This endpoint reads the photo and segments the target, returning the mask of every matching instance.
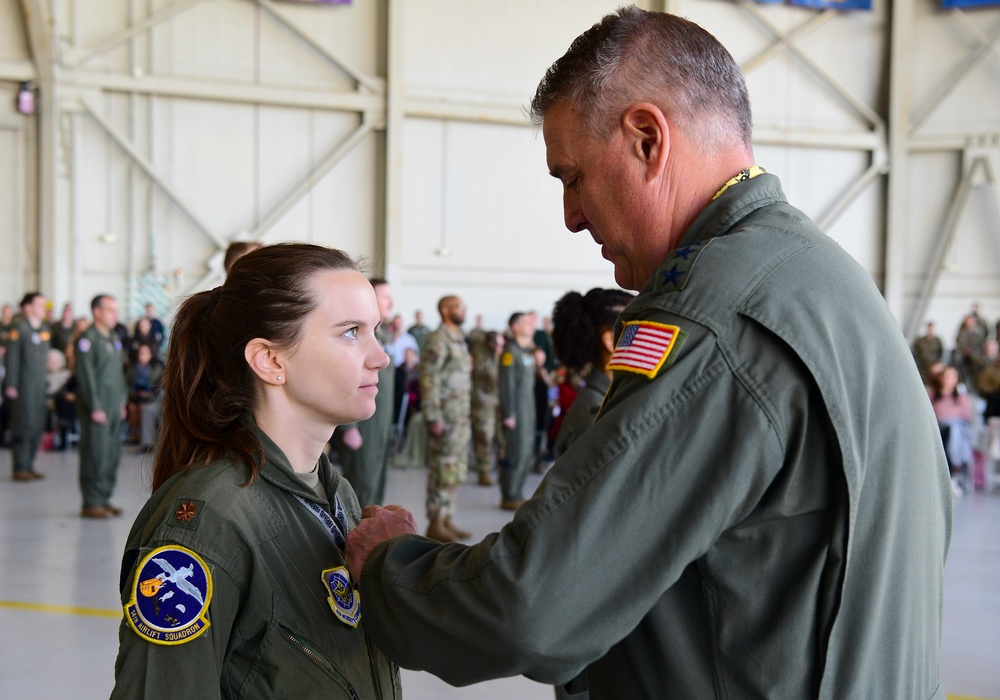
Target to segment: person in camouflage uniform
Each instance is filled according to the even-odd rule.
[[[495,483],[491,475],[494,464],[494,450],[496,443],[499,401],[499,358],[504,346],[504,337],[493,330],[484,334],[482,340],[473,344],[471,352],[472,360],[472,398],[471,409],[473,444],[476,471],[479,475],[479,485],[491,486]]]
[[[438,306],[442,321],[440,326],[429,334],[425,342],[420,364],[421,405],[428,431],[427,461],[429,466],[426,505],[429,522],[427,536],[442,541],[453,541],[470,537],[470,533],[457,528],[453,522],[457,489],[466,477],[471,436],[471,417],[470,413],[471,387],[470,357],[461,325],[465,318],[465,306],[457,296],[447,296],[441,299]]]
[[[44,320],[46,300],[44,296],[36,291],[25,295],[21,303],[21,319],[8,329],[6,341],[6,375],[4,383],[4,395],[12,404],[13,481],[29,481],[44,478],[34,470],[34,463],[45,428],[46,406],[46,361],[51,339],[49,327]]]
[[[935,363],[943,360],[943,346],[941,340],[935,333],[934,322],[927,322],[925,335],[917,338],[913,343],[912,350],[920,374],[925,383],[929,383],[929,368]]]

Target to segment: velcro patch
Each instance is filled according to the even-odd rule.
[[[176,645],[190,641],[203,633],[210,625],[206,615],[212,594],[212,578],[208,567],[198,554],[180,545],[167,545],[156,548],[142,559],[136,571],[130,600],[124,609],[129,624],[136,633],[151,642],[163,645]]]
[[[667,359],[678,343],[681,335],[680,327],[647,321],[632,321],[625,324],[606,369],[614,371],[624,371],[640,374],[653,379],[666,364]]]
[[[341,566],[330,569],[324,570],[321,575],[324,586],[329,594],[328,601],[332,611],[339,620],[348,625],[356,628],[361,618],[360,603],[360,592],[353,588],[348,570]]]
[[[87,338],[80,338],[77,343],[77,347],[79,351],[85,353],[89,351],[91,347],[91,341]]]
[[[513,354],[510,352],[504,352],[501,356],[500,362],[503,367],[509,367],[513,365]]]

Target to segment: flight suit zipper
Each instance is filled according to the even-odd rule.
[[[290,643],[318,666],[327,672],[340,687],[349,695],[352,700],[361,700],[346,678],[322,655],[315,651],[297,636],[292,633],[285,628],[279,625],[282,636]]]

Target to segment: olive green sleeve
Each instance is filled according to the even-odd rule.
[[[131,700],[137,698],[152,698],[166,695],[195,698],[217,698],[235,696],[239,689],[228,689],[225,695],[220,685],[226,650],[229,645],[240,603],[239,589],[228,575],[217,566],[206,560],[212,573],[212,596],[208,611],[209,628],[194,639],[175,645],[156,644],[139,635],[124,619],[119,627],[119,651],[115,666],[115,687],[111,696],[112,700]],[[123,591],[123,603],[128,604],[134,585],[134,568]]]
[[[765,490],[784,459],[782,442],[751,384],[767,380],[768,366],[753,367],[751,380],[734,370],[707,330],[690,328],[688,338],[672,368],[653,379],[633,374],[617,375],[598,419],[554,465],[533,497],[517,511],[511,523],[474,546],[445,545],[417,536],[400,537],[376,547],[363,569],[361,585],[367,631],[388,656],[405,668],[426,670],[457,686],[517,673],[545,682],[566,682],[633,630],[693,561],[701,557],[733,522],[744,515]],[[770,372],[777,383],[795,378]],[[725,438],[720,440],[719,425],[726,425]]]

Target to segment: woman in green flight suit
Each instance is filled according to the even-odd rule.
[[[188,298],[177,312],[165,371],[162,430],[154,461],[153,495],[135,520],[122,561],[121,590],[124,609],[113,699],[165,695],[205,698],[400,698],[399,670],[367,639],[360,601],[344,562],[344,537],[361,519],[360,507],[351,486],[335,472],[322,450],[337,424],[361,421],[374,413],[378,373],[389,361],[374,333],[380,317],[372,287],[345,253],[310,243],[265,246],[237,260],[223,286]]]

